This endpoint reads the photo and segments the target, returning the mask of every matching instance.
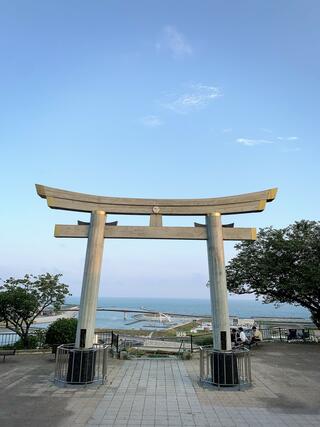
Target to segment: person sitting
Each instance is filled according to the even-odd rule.
[[[287,331],[289,331],[287,339],[287,341],[293,340],[297,340],[298,339],[297,334],[297,329],[290,329]]]
[[[238,342],[239,345],[243,345],[248,342],[246,335],[242,327],[239,327],[238,329],[239,333],[239,337]]]
[[[233,347],[238,345],[239,335],[239,334],[235,328],[232,328],[231,331],[231,343]]]
[[[251,338],[249,343],[249,347],[250,346],[258,342],[261,342],[263,339],[261,331],[260,331],[255,327],[257,326],[253,326],[252,329],[252,333]]]

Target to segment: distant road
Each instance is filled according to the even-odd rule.
[[[80,309],[76,306],[74,306],[67,310],[59,310],[59,313],[61,314],[45,316],[42,315],[37,317],[34,321],[35,324],[40,323],[50,323],[59,319],[63,318],[63,317],[67,318],[71,318],[75,316],[75,313],[72,313],[79,310]]]

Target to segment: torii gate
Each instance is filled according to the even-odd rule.
[[[210,290],[213,330],[213,346],[215,350],[225,351],[231,349],[228,302],[224,255],[223,240],[256,240],[256,228],[233,228],[233,224],[223,226],[221,222],[221,215],[239,214],[263,211],[267,203],[275,199],[277,188],[234,196],[204,199],[147,199],[107,197],[90,195],[52,188],[37,184],[36,189],[39,196],[46,199],[49,208],[91,213],[90,223],[78,221],[78,225],[55,225],[54,237],[88,238],[76,340],[76,348],[89,348],[93,347],[96,311],[104,243],[104,238],[170,239],[207,240]],[[116,222],[106,223],[107,214],[150,215],[150,226],[118,226]],[[193,216],[206,216],[206,225],[194,223],[195,227],[170,227],[162,225],[162,215]]]

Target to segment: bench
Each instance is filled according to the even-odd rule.
[[[16,354],[16,349],[0,349],[0,356],[3,356],[3,362],[5,362],[5,357],[7,356],[11,356]]]

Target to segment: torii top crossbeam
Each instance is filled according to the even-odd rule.
[[[213,212],[218,212],[222,215],[246,213],[263,211],[267,202],[271,202],[275,198],[277,190],[276,188],[233,196],[213,198],[195,199],[152,199],[130,198],[110,197],[90,195],[53,188],[37,184],[36,188],[39,196],[47,199],[47,203],[50,208],[66,210],[86,212],[101,211],[112,214],[122,214],[145,215],[157,214],[164,215],[191,215],[196,216],[209,214]]]

